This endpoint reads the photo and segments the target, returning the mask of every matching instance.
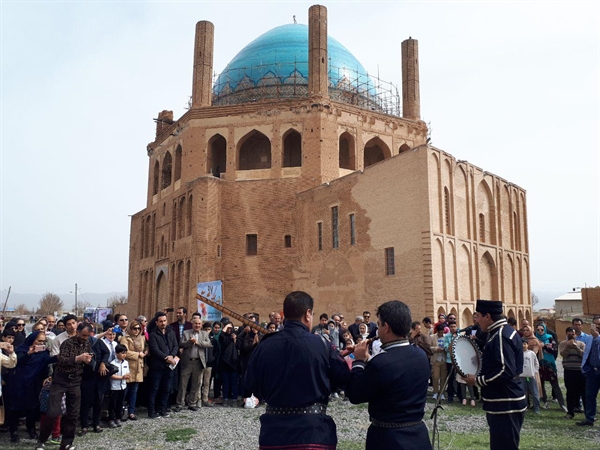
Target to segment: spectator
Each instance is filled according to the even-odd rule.
[[[125,392],[127,388],[127,382],[131,377],[129,370],[129,365],[126,359],[127,353],[127,348],[119,343],[116,347],[116,358],[110,363],[114,368],[114,372],[111,376],[111,392],[108,410],[109,428],[121,427],[121,421],[123,409],[123,401],[125,396]]]
[[[422,320],[423,327],[426,329],[422,332],[428,337],[435,333],[435,332],[431,319],[432,318],[426,317]]]
[[[523,350],[524,354],[523,371],[519,376],[526,396],[532,395],[533,400],[534,410],[535,414],[540,414],[540,405],[537,380],[538,378],[539,364],[537,356],[533,351],[528,349],[528,342],[523,340]]]
[[[92,424],[94,433],[99,433],[103,431],[100,425],[102,407],[102,403],[105,393],[110,390],[110,381],[109,364],[110,351],[100,337],[89,336],[88,340],[94,356],[94,363],[84,366],[82,374],[81,389],[80,423],[81,427],[79,434],[81,436],[87,434],[89,427],[89,410],[92,409]],[[57,437],[59,432],[53,432],[53,437]]]
[[[142,333],[142,324],[137,320],[133,320],[129,325],[127,334],[121,338],[121,344],[125,346],[127,350],[127,354],[126,358],[129,366],[129,372],[131,376],[127,380],[127,389],[126,398],[128,406],[128,415],[125,417],[129,420],[138,420],[135,413],[136,409],[137,395],[140,383],[144,381],[145,358],[148,354],[148,345],[145,337]]]
[[[180,411],[185,402],[190,410],[194,411],[198,411],[199,395],[200,389],[203,377],[203,372],[206,366],[206,348],[212,346],[208,334],[202,330],[202,324],[201,319],[196,317],[192,319],[192,330],[184,330],[179,346],[183,351],[181,354],[181,366],[179,388],[175,407],[173,411]],[[189,393],[187,400],[185,397],[191,379]]]
[[[51,356],[56,356],[59,354],[62,343],[68,339],[77,335],[77,316],[69,314],[64,317],[63,321],[65,325],[65,331],[60,333],[53,341],[51,351]]]
[[[169,417],[167,410],[167,404],[169,393],[172,371],[171,367],[177,364],[178,347],[176,337],[172,328],[167,325],[167,318],[165,312],[158,312],[153,319],[154,325],[150,331],[149,344],[149,382],[148,417],[154,419],[160,416],[165,417]]]
[[[431,350],[429,336],[424,335],[422,332],[421,323],[417,321],[413,321],[411,325],[411,331],[409,339],[410,343],[423,350],[429,359],[433,354]]]
[[[220,336],[222,332],[222,322],[216,321],[212,324],[211,341],[213,345],[213,358],[214,356],[212,373],[213,381],[213,396],[215,404],[223,404],[222,391],[222,379],[219,373],[220,358],[222,353],[221,351]]]
[[[371,321],[371,313],[368,311],[364,311],[363,314],[363,323],[365,323],[367,327],[369,337],[374,337],[378,327],[376,323]]]
[[[26,337],[25,324],[25,320],[23,319],[17,319],[15,322],[16,326],[16,330],[14,342],[14,346],[17,347],[23,343],[24,343],[27,336]]]
[[[562,358],[562,362],[564,371],[564,381],[566,389],[567,405],[567,413],[565,418],[570,419],[574,419],[575,409],[578,405],[580,397],[585,396],[585,379],[581,370],[582,366],[582,361],[585,350],[585,344],[581,341],[577,341],[574,327],[568,327],[566,330],[566,339],[559,344],[558,350]]]
[[[314,334],[319,334],[323,335],[328,333],[328,329],[327,325],[328,321],[328,316],[326,313],[322,313],[319,318],[319,324],[315,325],[310,331]]]
[[[363,321],[363,317],[361,316],[356,316],[355,318],[355,322],[352,324],[347,328],[350,332],[352,335],[354,339],[359,335],[359,326]]]
[[[436,334],[430,336],[430,345],[432,353],[431,360],[433,389],[434,394],[432,398],[437,399],[439,395],[443,401],[445,397],[442,390],[447,376],[446,360],[446,356],[444,348],[444,335],[445,323],[438,323],[436,326]]]
[[[136,320],[141,324],[142,330],[142,334],[145,338],[147,341],[149,337],[147,329],[147,319],[145,316],[141,315],[136,318]]]
[[[362,322],[359,326],[359,335],[363,338],[361,339],[365,340],[369,337],[370,333],[367,324],[364,322]]]
[[[92,327],[88,324],[80,324],[76,329],[76,335],[64,341],[60,348],[57,365],[53,376],[48,403],[47,417],[51,420],[46,421],[41,424],[38,444],[36,448],[44,448],[44,444],[48,439],[52,431],[53,422],[61,413],[62,399],[66,396],[66,413],[61,420],[61,430],[63,434],[61,444],[61,449],[67,450],[72,448],[81,400],[80,384],[84,365],[92,362],[92,351],[88,339],[91,335]],[[54,342],[55,344],[59,337]]]
[[[542,400],[544,404],[544,408],[548,410],[548,401],[545,386],[546,381],[550,382],[552,389],[556,396],[560,406],[565,412],[568,412],[564,400],[562,393],[558,384],[556,361],[557,349],[557,343],[547,331],[545,324],[541,322],[537,324],[535,336],[542,344],[543,358],[540,362],[540,374],[542,390]]]
[[[446,356],[446,368],[447,374],[454,374],[454,369],[451,357],[451,346],[452,340],[457,337],[457,333],[458,327],[456,321],[449,321],[447,325],[450,331],[444,335],[444,348]],[[452,403],[454,399],[454,395],[456,392],[460,402],[462,400],[462,393],[458,393],[458,388],[456,384],[455,376],[451,376],[449,379],[447,389],[448,399],[448,403]]]
[[[223,326],[223,332],[219,335],[220,353],[219,364],[218,368],[219,374],[222,380],[223,398],[223,406],[228,407],[234,407],[238,396],[239,374],[239,358],[237,344],[236,346],[237,337],[233,330],[233,326],[230,322]]]
[[[208,336],[212,346],[204,348],[205,352],[206,366],[203,372],[202,381],[202,389],[201,394],[202,398],[202,406],[207,407],[214,407],[214,402],[209,399],[209,395],[212,375],[215,359],[212,344],[212,340],[211,336],[212,326],[210,322],[203,323],[202,329]]]

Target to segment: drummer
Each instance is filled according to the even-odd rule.
[[[464,378],[467,384],[481,387],[481,393],[483,401],[483,408],[486,412],[487,421],[490,429],[490,450],[517,450],[519,446],[520,431],[522,426],[527,405],[525,394],[518,378],[523,369],[523,362],[522,341],[518,334],[512,327],[508,326],[506,320],[502,314],[502,302],[496,301],[477,300],[476,310],[479,314],[478,323],[483,331],[488,332],[488,337],[483,350],[481,374],[476,377],[471,374]]]

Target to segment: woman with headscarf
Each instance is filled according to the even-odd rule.
[[[545,386],[546,381],[550,382],[554,394],[558,401],[561,408],[566,412],[568,412],[562,393],[558,384],[557,369],[556,365],[557,345],[552,336],[548,334],[545,324],[539,323],[536,327],[535,337],[541,342],[542,346],[543,357],[540,361],[540,366],[539,371],[541,380],[542,394],[542,399],[545,409],[548,409],[548,401]]]
[[[215,404],[222,404],[223,400],[221,396],[222,390],[222,380],[218,373],[218,368],[221,352],[220,337],[222,330],[222,323],[219,321],[215,321],[212,327],[212,331],[210,334],[211,342],[213,345],[213,368],[212,372],[213,380],[213,396]]]
[[[534,334],[531,327],[528,324],[522,327],[523,337],[522,335],[522,340],[527,342],[528,346],[528,350],[530,350],[534,352],[539,360],[543,359],[542,344]]]
[[[26,426],[30,439],[38,439],[35,426],[38,417],[40,404],[39,397],[44,381],[48,378],[48,368],[50,364],[57,362],[57,357],[51,357],[46,345],[46,336],[44,332],[37,331],[30,334],[23,344],[19,345],[16,350],[18,362],[16,369],[10,372],[7,377],[7,385],[4,392],[9,398],[8,424],[12,442],[19,442],[18,427],[19,419],[24,415],[26,419]]]
[[[120,343],[127,348],[127,354],[126,358],[129,364],[129,369],[130,377],[127,381],[127,392],[128,414],[125,420],[138,420],[135,411],[138,388],[140,384],[144,381],[144,364],[145,358],[148,354],[148,344],[143,333],[142,324],[137,320],[133,320],[129,325],[127,332],[121,339]]]

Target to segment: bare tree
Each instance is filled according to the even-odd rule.
[[[536,306],[539,302],[539,298],[537,294],[536,293],[532,291],[531,296],[531,301],[532,307]]]
[[[28,306],[24,304],[20,304],[15,307],[15,314],[19,316],[28,315],[30,314],[30,311]]]
[[[123,295],[113,295],[107,299],[107,305],[113,309],[117,309],[119,306],[127,304],[128,300],[127,296]]]
[[[82,301],[78,301],[78,308],[82,315],[85,310],[85,309],[90,307],[93,305],[88,301],[84,300]]]
[[[54,314],[55,311],[60,313],[64,306],[64,304],[58,295],[50,292],[46,292],[40,300],[39,303],[39,307],[37,313],[39,315],[45,315]]]

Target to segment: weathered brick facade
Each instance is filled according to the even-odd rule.
[[[415,318],[453,310],[463,322],[470,321],[476,298],[498,298],[506,302],[506,313],[522,319],[531,315],[525,193],[521,188],[426,144],[427,126],[420,119],[417,41],[410,39],[403,43],[404,115],[399,117],[331,100],[326,93],[327,49],[326,9],[318,5],[309,11],[309,53],[312,95],[290,99],[270,99],[225,106],[212,106],[209,99],[212,62],[213,25],[200,21],[196,29],[192,108],[175,122],[169,110],[159,114],[156,140],[148,145],[149,167],[147,207],[132,217],[131,233],[128,313],[151,315],[162,307],[184,305],[195,311],[195,285],[202,281],[223,280],[224,305],[239,312],[256,311],[264,317],[270,310],[279,310],[284,296],[292,290],[307,290],[316,300],[316,312],[343,311],[349,318],[392,298],[409,302]],[[256,235],[256,255],[248,255],[247,235]],[[337,245],[334,249],[333,207],[337,212]]]

